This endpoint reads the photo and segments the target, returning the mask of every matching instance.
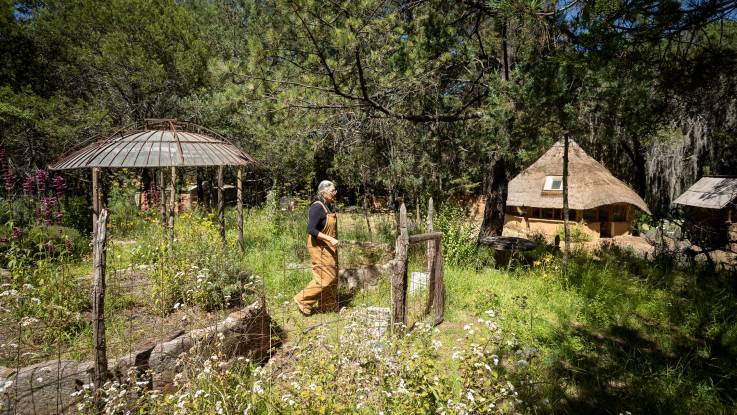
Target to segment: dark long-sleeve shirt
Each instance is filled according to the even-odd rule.
[[[309,234],[316,238],[320,232],[324,229],[327,219],[327,215],[325,210],[320,203],[313,203],[310,207],[309,212],[309,216],[307,230]]]

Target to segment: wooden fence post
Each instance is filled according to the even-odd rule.
[[[399,212],[399,234],[396,241],[395,256],[393,267],[392,284],[392,331],[397,327],[403,327],[406,323],[407,276],[407,263],[409,240],[407,225],[407,213],[405,204],[402,202]]]
[[[434,315],[434,324],[437,325],[443,322],[444,318],[445,302],[444,269],[444,262],[442,252],[442,237],[435,239],[434,263],[431,287],[433,287],[431,304]]]
[[[224,246],[226,242],[225,233],[224,205],[224,187],[223,170],[223,166],[218,166],[218,211],[219,233]]]
[[[93,281],[92,303],[93,309],[93,319],[94,363],[94,397],[95,405],[101,413],[104,408],[104,402],[101,398],[101,388],[108,376],[108,363],[106,353],[105,322],[104,311],[105,285],[106,261],[106,228],[108,216],[108,209],[103,209],[98,217],[94,240]]]
[[[243,168],[238,166],[237,177],[237,209],[238,217],[237,222],[238,244],[241,251],[245,251],[245,246],[243,232],[243,225],[244,221],[243,212],[243,205],[242,184]]]
[[[434,255],[434,251],[435,241],[428,241],[427,244],[426,254],[427,256],[427,271],[429,275],[432,272],[435,254]],[[427,228],[427,233],[431,233],[434,231],[433,224],[433,217],[434,211],[433,200],[430,196],[428,203]],[[432,275],[429,276],[432,277]]]

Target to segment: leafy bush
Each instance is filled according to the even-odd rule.
[[[83,196],[78,196],[70,195],[65,198],[63,205],[64,215],[62,224],[67,227],[73,228],[85,235],[91,235],[92,231],[92,217],[93,215],[91,203]]]
[[[569,233],[570,241],[576,243],[588,242],[592,240],[592,236],[587,229],[582,223],[575,223],[571,222],[569,225]],[[562,244],[565,240],[564,227],[565,226],[561,225],[557,228],[557,234],[559,237]]]
[[[443,255],[445,262],[451,265],[464,266],[480,268],[493,262],[493,256],[490,250],[477,244],[476,239],[478,232],[478,225],[470,219],[464,210],[459,207],[445,207],[441,209],[434,222],[434,226],[435,230],[443,233]]]

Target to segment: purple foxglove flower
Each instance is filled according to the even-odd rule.
[[[65,187],[65,182],[62,176],[56,175],[52,178],[52,184],[57,193],[60,194],[64,191]]]
[[[22,185],[24,193],[28,194],[32,194],[35,188],[35,177],[33,176],[27,176],[24,180]]]

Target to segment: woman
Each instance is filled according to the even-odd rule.
[[[337,249],[340,243],[337,237],[337,215],[331,211],[330,205],[335,199],[337,191],[333,183],[325,179],[319,184],[316,196],[309,210],[307,245],[310,256],[313,275],[311,282],[293,298],[300,312],[306,316],[310,316],[318,303],[321,311],[336,311],[338,307],[337,291],[338,275],[338,258]]]

